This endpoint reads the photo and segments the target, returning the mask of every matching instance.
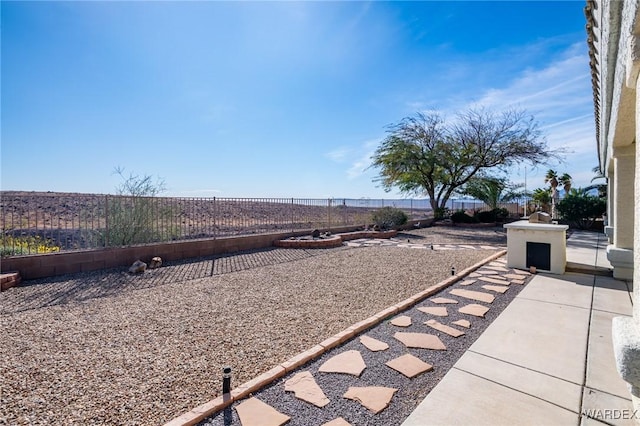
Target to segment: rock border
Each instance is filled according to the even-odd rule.
[[[290,238],[282,239],[274,241],[273,245],[282,248],[296,248],[300,249],[311,248],[331,248],[341,246],[344,241],[348,241],[363,238],[388,239],[396,236],[398,232],[397,230],[391,230],[389,231],[359,231],[343,233],[339,233],[332,236],[310,240]]]
[[[378,324],[394,314],[405,310],[448,287],[488,263],[506,254],[507,250],[500,250],[483,260],[436,284],[351,326],[305,351],[300,353],[279,365],[232,390],[230,394],[225,394],[195,408],[167,422],[164,426],[190,426],[195,425],[215,413],[223,410],[234,402],[242,399],[277,380],[293,370],[313,360],[333,348],[345,342],[360,333]]]

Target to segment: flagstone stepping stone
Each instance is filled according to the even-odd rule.
[[[471,324],[468,320],[462,319],[460,320],[458,320],[451,323],[457,325],[467,328],[470,328]]]
[[[276,409],[254,397],[253,397],[236,406],[235,408],[240,419],[242,426],[279,426],[283,425],[289,421],[290,417],[277,411]]]
[[[480,301],[486,303],[491,303],[495,300],[495,296],[492,294],[476,291],[461,289],[454,289],[450,291],[450,295],[451,294],[469,299],[474,300]]]
[[[505,285],[509,285],[509,281],[497,278],[481,277],[480,276],[479,280],[489,283],[494,284]]]
[[[482,276],[482,275],[476,272],[472,272],[474,273],[469,274],[469,277],[476,278]]]
[[[375,352],[385,350],[389,348],[389,345],[386,343],[371,337],[365,335],[360,337],[360,342],[366,347],[370,350]]]
[[[330,401],[316,382],[311,373],[307,371],[300,372],[285,382],[285,392],[294,392],[296,398],[303,400],[321,408],[327,405]]]
[[[353,426],[341,417],[339,417],[337,418],[322,425],[323,426]]]
[[[498,247],[494,246],[491,246],[484,245],[480,246],[481,249],[490,250],[496,249]]]
[[[413,348],[437,350],[446,350],[445,346],[437,336],[425,333],[418,333],[396,332],[393,337],[400,341],[408,347]]]
[[[461,336],[465,334],[465,333],[452,327],[448,326],[437,321],[432,319],[425,322],[426,325],[437,330],[456,338]]]
[[[523,280],[511,280],[511,283],[519,285],[524,285],[525,281]]]
[[[514,269],[514,273],[516,274],[523,275],[531,275],[530,272],[522,270],[516,269]]]
[[[350,350],[344,352],[329,359],[321,365],[318,371],[329,373],[337,373],[350,374],[359,377],[362,372],[366,367],[366,365],[359,351],[355,350]]]
[[[507,279],[512,279],[521,280],[526,277],[520,274],[516,274],[510,273],[512,274],[504,274],[503,277]]]
[[[384,363],[391,368],[401,373],[409,378],[412,378],[424,372],[433,370],[433,366],[410,354],[406,354]]]
[[[429,314],[437,316],[448,316],[448,312],[446,307],[425,307],[424,306],[416,308],[420,311]]]
[[[459,285],[466,286],[470,285],[476,282],[476,280],[474,279],[472,280],[465,280],[459,283],[461,284]]]
[[[459,245],[460,248],[470,249],[475,250],[475,247],[474,246],[466,245]]]
[[[458,310],[459,312],[479,317],[484,317],[484,316],[489,309],[489,308],[482,305],[476,304],[470,304],[463,307]]]
[[[496,271],[501,272],[509,272],[509,270],[501,266],[485,266],[485,268]]]
[[[489,263],[488,266],[503,266],[506,262],[506,261],[499,259],[500,260],[495,260]]]
[[[371,387],[349,387],[347,391],[343,396],[345,398],[357,401],[365,407],[374,413],[377,414],[387,408],[394,394],[399,389],[377,386]]]
[[[503,294],[510,288],[506,286],[490,285],[484,285],[481,287],[485,289]]]
[[[408,316],[404,315],[395,318],[389,322],[393,325],[400,327],[409,327],[412,323],[412,318]]]
[[[496,275],[500,272],[489,269],[482,268],[484,269],[477,270],[479,271],[477,272],[483,275]]]
[[[441,297],[435,297],[437,298],[428,299],[432,302],[438,304],[457,304],[458,302],[457,300]]]

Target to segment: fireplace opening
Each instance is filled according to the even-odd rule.
[[[551,269],[551,244],[546,243],[528,242],[526,244],[526,267],[534,266],[538,269],[550,271]]]

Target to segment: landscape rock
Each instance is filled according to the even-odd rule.
[[[136,260],[129,269],[129,273],[134,274],[144,273],[147,267],[147,264],[139,260]]]
[[[162,266],[162,261],[161,257],[153,257],[150,262],[148,266],[148,269],[154,269],[158,268]]]

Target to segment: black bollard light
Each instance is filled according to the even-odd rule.
[[[452,276],[456,274],[456,271],[454,266],[452,266],[451,269],[451,274]]]
[[[223,368],[223,394],[227,394],[230,393],[231,389],[231,374],[232,370],[230,366],[226,366],[224,367]]]

